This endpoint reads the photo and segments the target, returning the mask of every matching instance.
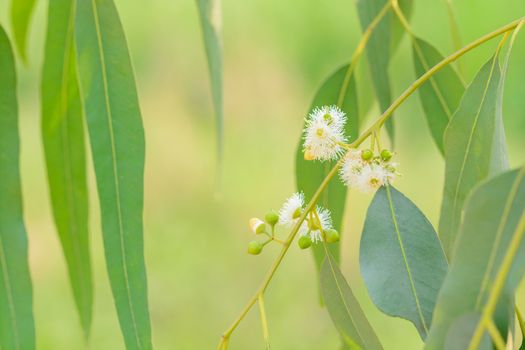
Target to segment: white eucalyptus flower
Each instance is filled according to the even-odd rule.
[[[288,228],[292,228],[299,220],[304,208],[305,202],[303,193],[294,193],[291,197],[287,199],[281,208],[279,212],[279,220],[278,224],[284,226]],[[308,227],[306,221],[303,221],[299,230],[299,234],[302,234],[308,231]]]
[[[344,131],[344,126],[346,122],[346,116],[337,106],[325,106],[320,108],[315,108],[308,117],[304,131],[304,142],[303,147],[305,154],[305,159],[312,160],[312,159],[324,161],[325,160],[333,160],[338,158],[344,150],[340,145],[347,141]]]
[[[312,224],[308,225],[308,231],[302,231],[299,233],[303,236],[309,234],[312,242],[315,243],[323,241],[323,237],[322,232],[333,228],[332,222],[331,215],[329,210],[318,206],[316,209],[319,220],[319,223]]]
[[[368,193],[375,191],[388,182],[387,172],[383,166],[378,164],[371,163],[364,166],[359,177],[358,186],[361,191]]]
[[[350,150],[347,154],[340,169],[339,174],[341,179],[347,186],[351,187],[359,183],[360,176],[363,169],[367,164],[361,157],[361,151],[357,150]]]

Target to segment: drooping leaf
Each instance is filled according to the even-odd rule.
[[[26,45],[28,29],[35,4],[35,0],[12,0],[11,7],[11,20],[13,29],[14,37],[14,41],[18,51],[23,60],[26,61],[27,60],[26,53]]]
[[[0,180],[0,345],[1,349],[30,350],[35,348],[35,336],[32,306],[32,286],[29,272],[28,255],[28,244],[23,217],[19,159],[20,155],[19,145],[18,112],[16,93],[16,74],[13,53],[4,29],[0,25]]]
[[[48,27],[41,87],[42,101],[42,132],[52,207],[55,221],[68,267],[69,275],[76,304],[85,334],[89,334],[92,316],[93,297],[88,232],[88,207],[83,117],[83,111],[78,88],[74,42],[74,31],[75,7],[74,0],[55,0],[49,2],[48,17]]]
[[[450,257],[459,225],[464,201],[474,186],[478,184],[488,176],[491,168],[494,131],[496,123],[498,86],[500,81],[500,69],[498,61],[498,55],[494,55],[481,69],[465,92],[459,107],[453,116],[445,132],[444,141],[446,166],[444,191],[439,226],[439,233],[446,255]]]
[[[145,147],[143,126],[132,66],[124,33],[117,10],[112,0],[78,1],[76,15],[75,36],[81,95],[84,103],[99,195],[106,262],[112,290],[123,335],[128,349],[152,349],[150,323],[147,297],[147,283],[143,249],[143,196]]]
[[[454,251],[450,268],[438,298],[434,315],[433,322],[426,349],[442,349],[445,338],[455,320],[462,315],[474,312],[481,313],[489,295],[494,287],[494,282],[505,257],[510,254],[511,248],[518,248],[518,252],[512,262],[512,268],[506,280],[494,320],[505,338],[510,315],[514,313],[513,299],[515,290],[525,271],[525,244],[521,238],[516,246],[511,244],[512,239],[524,233],[517,230],[518,223],[525,218],[525,168],[518,170],[508,171],[478,186],[468,198],[465,208],[464,218]]]
[[[448,65],[433,76],[419,88],[419,94],[421,103],[433,138],[441,153],[444,154],[443,136],[446,128],[449,122],[457,108],[463,95],[465,88],[458,74],[452,66]],[[419,38],[413,37],[412,44],[415,71],[417,76],[421,76],[436,64],[443,60],[443,56],[429,43]]]
[[[463,350],[467,349],[475,328],[479,321],[480,317],[479,313],[474,312],[458,317],[453,323],[446,337],[444,349],[449,350]],[[488,334],[485,334],[479,348],[476,350],[492,350],[492,343]]]
[[[447,271],[447,262],[436,233],[431,224],[421,211],[408,198],[391,186],[386,186],[378,190],[368,210],[361,239],[360,254],[360,262],[361,272],[370,295],[377,307],[388,315],[402,317],[414,323],[421,337],[425,339],[428,333],[437,296]]]
[[[330,76],[322,85],[314,97],[310,110],[315,107],[319,107],[327,105],[337,105],[339,100],[343,102],[338,106],[346,113],[347,119],[345,130],[350,142],[358,136],[358,115],[357,100],[355,86],[354,75],[347,76],[349,65],[345,65]],[[312,198],[314,193],[335,163],[331,162],[305,161],[303,154],[303,140],[301,137],[296,154],[296,180],[297,190],[304,192],[307,201]],[[323,193],[318,203],[320,205],[330,209],[334,228],[342,233],[342,225],[347,189],[340,181],[332,181]],[[313,245],[313,252],[317,266],[319,269],[325,256],[324,248],[320,245]],[[339,244],[329,244],[328,248],[335,258],[339,262]]]
[[[381,111],[385,111],[391,104],[391,92],[388,68],[390,56],[391,40],[391,13],[387,13],[374,29],[367,44],[366,49],[372,80],[380,109]],[[357,9],[361,25],[363,32],[381,11],[388,2],[388,0],[357,0]],[[393,118],[389,118],[385,125],[392,142],[394,139],[394,135]]]
[[[216,119],[217,141],[217,147],[219,165],[222,159],[223,137],[223,88],[222,69],[221,16],[221,0],[197,0],[207,58],[210,75],[212,93]]]
[[[346,347],[350,349],[365,349],[363,350],[383,349],[381,344],[348,284],[331,254],[327,254],[322,265],[320,277],[322,295],[331,318],[340,334]]]

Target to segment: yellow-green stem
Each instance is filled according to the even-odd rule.
[[[217,349],[222,350],[226,350],[230,336],[258,299],[265,291],[287,252],[301,225],[310,211],[314,208],[320,196],[328,185],[331,180],[338,172],[344,158],[343,156],[329,172],[307,205],[296,224],[293,228],[285,242],[281,251],[272,265],[267,275],[254,295],[249,301],[238,317],[233,323],[223,334]],[[449,56],[433,67],[418,79],[400,96],[393,103],[367,130],[352,143],[349,145],[353,148],[356,148],[387,120],[398,107],[413,93],[434,74],[447,65],[471,50],[497,36],[514,29],[519,24],[522,19],[512,22],[490,33],[485,35]]]
[[[522,336],[525,340],[525,322],[521,313],[517,305],[515,305],[515,309],[516,315],[518,319],[519,326],[522,334]]]

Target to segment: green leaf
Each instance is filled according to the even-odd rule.
[[[437,296],[447,271],[447,262],[436,233],[431,224],[421,211],[408,198],[391,186],[386,186],[378,190],[368,210],[361,239],[360,252],[360,260],[361,272],[370,295],[377,307],[388,315],[401,317],[411,321],[416,327],[421,337],[425,339],[428,333]]]
[[[77,5],[75,35],[81,95],[84,103],[100,202],[102,226],[107,267],[121,328],[128,349],[152,349],[150,323],[147,297],[147,283],[143,249],[143,197],[145,148],[144,133],[132,66],[124,33],[116,8],[112,0],[94,0],[90,1],[79,1]]]
[[[213,100],[216,118],[217,142],[217,147],[219,166],[222,161],[223,137],[223,94],[222,61],[221,24],[221,4],[220,0],[196,0],[198,5],[208,64],[210,75]]]
[[[419,88],[419,94],[422,106],[433,138],[441,153],[444,154],[443,136],[446,128],[449,122],[457,108],[463,95],[465,88],[458,74],[452,66],[448,65],[433,76]],[[415,71],[417,76],[421,76],[436,64],[442,61],[443,57],[434,47],[424,40],[414,37],[412,44]]]
[[[346,113],[347,119],[345,130],[350,142],[358,137],[358,114],[356,90],[353,72],[349,72],[349,65],[345,65],[329,76],[319,89],[314,98],[309,111],[316,107],[327,105],[338,105]],[[301,137],[296,154],[296,178],[297,190],[304,192],[306,199],[311,199],[314,193],[335,163],[331,162],[305,161],[303,154],[303,140]],[[321,196],[318,204],[330,209],[334,228],[342,234],[342,225],[347,189],[341,181],[331,181]],[[320,245],[313,245],[313,251],[317,267],[320,268],[325,256],[324,248]],[[339,261],[339,244],[329,244],[328,248],[337,261]]]
[[[494,55],[481,69],[465,92],[460,105],[451,120],[445,132],[444,140],[446,168],[445,173],[445,182],[439,229],[440,237],[446,254],[450,258],[460,222],[463,205],[466,198],[472,189],[489,175],[492,159],[492,152],[497,111],[497,98],[500,79],[500,69],[498,61],[498,55]]]
[[[354,349],[364,349],[368,350],[379,349],[383,349],[381,344],[349,286],[331,254],[327,254],[322,265],[320,277],[322,295],[331,318],[339,332],[344,342],[345,348]]]
[[[55,0],[49,2],[48,17],[48,28],[41,88],[42,100],[42,131],[50,192],[54,217],[68,267],[69,275],[76,304],[85,334],[89,334],[92,316],[93,293],[88,234],[88,209],[83,112],[78,87],[74,46],[74,29],[75,9],[74,0]]]
[[[11,20],[13,29],[14,37],[14,41],[18,51],[23,60],[27,62],[26,52],[26,48],[27,34],[31,18],[35,4],[35,0],[12,0],[11,9]]]
[[[379,105],[381,111],[385,111],[391,104],[391,94],[390,81],[388,71],[388,67],[391,54],[390,50],[391,46],[391,14],[387,13],[375,28],[371,35],[366,47],[367,55],[373,83]],[[362,29],[365,30],[368,26],[387,4],[388,0],[357,0],[357,7]],[[393,118],[389,118],[385,125],[391,140],[394,141],[394,135]]]
[[[470,313],[459,317],[454,321],[450,330],[447,334],[444,348],[447,350],[463,350],[468,349],[469,343],[475,329],[479,321],[480,317],[479,313]],[[493,349],[491,340],[487,333],[482,340],[481,346],[476,350],[489,350]]]
[[[505,284],[495,316],[496,325],[504,331],[510,315],[514,313],[513,299],[515,290],[525,271],[525,244],[522,238],[523,233],[516,229],[519,221],[525,219],[525,168],[504,173],[477,187],[468,198],[465,208],[464,219],[456,244],[450,269],[439,295],[427,347],[429,349],[441,349],[446,335],[451,328],[454,320],[463,315],[474,312],[481,313],[488,296],[494,287],[494,282],[504,259],[513,247],[511,242],[515,237],[519,238],[519,249],[512,263],[512,267]]]
[[[4,29],[0,25],[0,179],[0,326],[0,348],[5,349],[25,350],[35,348],[35,336],[32,306],[32,286],[29,272],[28,259],[28,245],[23,216],[19,158],[20,154],[19,146],[18,111],[16,92],[16,73],[13,53]]]

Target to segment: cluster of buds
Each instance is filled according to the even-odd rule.
[[[393,182],[397,174],[397,164],[391,161],[394,154],[390,151],[384,148],[379,154],[374,155],[373,151],[369,149],[363,150],[350,150],[345,157],[339,173],[341,179],[348,187],[355,187],[364,192],[370,193],[385,185],[394,183]]]
[[[305,160],[317,160],[321,161],[336,160],[347,150],[340,172],[341,179],[348,187],[355,187],[364,192],[372,192],[384,185],[392,183],[397,174],[397,164],[392,162],[393,153],[386,149],[381,150],[378,154],[374,154],[373,150],[369,149],[362,150],[352,149],[345,143],[347,139],[344,130],[347,119],[344,112],[335,106],[324,106],[312,110],[307,119],[305,128],[303,132],[303,151]]]
[[[301,223],[305,208],[304,194],[300,193],[294,193],[291,197],[287,199],[281,208],[278,214],[274,212],[270,212],[265,215],[264,221],[258,218],[254,218],[250,219],[249,224],[250,229],[254,234],[267,236],[266,240],[262,242],[255,240],[250,242],[248,246],[248,253],[255,255],[260,254],[264,247],[269,243],[273,241],[283,244],[288,244],[289,242],[282,241],[275,236],[275,231],[276,225],[291,229],[298,225],[297,232],[299,236],[298,244],[301,249],[308,249],[312,244],[324,241],[328,243],[333,243],[339,241],[339,234],[333,227],[330,212],[326,209],[319,206],[307,213]]]

